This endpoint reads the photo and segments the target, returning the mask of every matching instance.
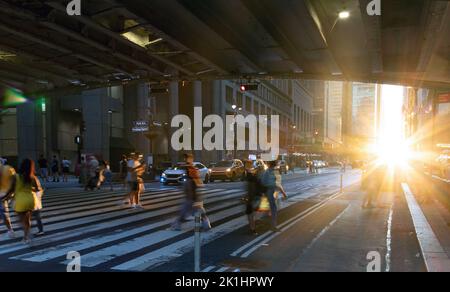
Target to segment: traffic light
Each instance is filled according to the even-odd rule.
[[[259,87],[259,85],[257,84],[241,84],[240,89],[242,92],[251,91],[257,91]]]
[[[82,137],[79,135],[77,135],[74,140],[74,143],[78,145],[82,145]]]

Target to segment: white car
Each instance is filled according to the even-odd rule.
[[[160,182],[165,185],[173,184],[177,184],[184,183],[186,180],[187,173],[185,164],[179,163],[176,167],[168,169],[169,170],[164,171],[160,178]],[[194,167],[196,167],[200,173],[200,177],[206,185],[210,180],[210,170],[203,164],[198,162],[194,162]]]

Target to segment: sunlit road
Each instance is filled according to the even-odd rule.
[[[380,255],[380,270],[399,270],[426,271],[425,265],[420,255],[420,248],[406,203],[402,196],[390,193],[383,195],[383,208],[363,211],[360,206],[363,195],[359,189],[360,171],[350,170],[344,176],[345,193],[340,195],[340,173],[334,169],[326,169],[320,175],[310,176],[304,173],[290,174],[284,177],[284,185],[289,195],[289,201],[281,203],[279,227],[283,232],[275,233],[269,231],[268,218],[261,218],[258,225],[259,236],[249,234],[243,205],[240,200],[245,191],[245,182],[208,184],[203,191],[207,210],[213,226],[212,230],[202,234],[202,270],[210,271],[366,271],[368,263],[367,255],[373,251]],[[7,239],[3,226],[0,230],[0,271],[27,270],[65,271],[69,252],[75,251],[81,254],[82,271],[193,271],[193,222],[186,223],[182,231],[169,231],[170,224],[178,212],[183,196],[180,186],[162,187],[158,184],[150,184],[143,198],[144,211],[133,211],[117,204],[123,197],[124,191],[108,192],[104,191],[87,193],[74,189],[50,189],[44,201],[44,222],[46,226],[46,235],[35,239],[31,247],[22,244],[19,239]],[[12,219],[17,225],[17,217]]]

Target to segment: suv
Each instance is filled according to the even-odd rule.
[[[237,159],[232,160],[222,161],[218,163],[211,169],[210,178],[210,182],[214,182],[216,180],[221,180],[225,181],[226,180],[234,181],[239,180],[244,180],[246,176],[246,172],[245,167],[242,161]]]

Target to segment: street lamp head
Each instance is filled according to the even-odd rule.
[[[346,19],[350,17],[350,12],[348,11],[341,11],[339,14],[339,19]]]

